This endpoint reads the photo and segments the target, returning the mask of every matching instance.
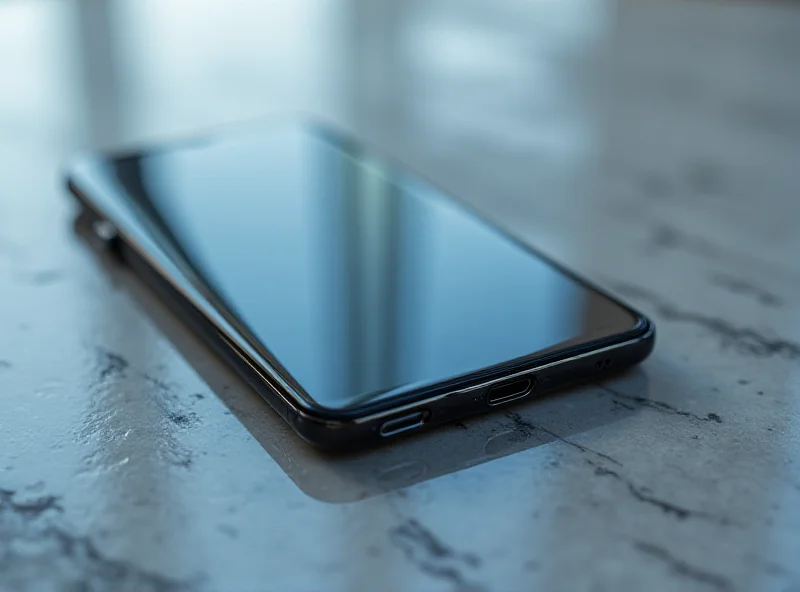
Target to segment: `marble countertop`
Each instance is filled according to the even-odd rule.
[[[0,591],[57,590],[170,591],[450,591],[607,590],[800,591],[800,177],[800,9],[788,3],[635,0],[534,2],[339,0],[229,3],[173,0],[33,0],[0,3],[0,488]],[[659,330],[656,352],[636,371],[360,454],[328,458],[306,446],[129,273],[96,255],[73,225],[76,209],[64,193],[59,170],[75,149],[166,139],[234,121],[301,111],[323,116],[378,144],[564,264],[620,295],[653,317]]]

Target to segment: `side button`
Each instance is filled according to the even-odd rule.
[[[106,220],[97,219],[92,223],[91,228],[94,235],[109,249],[113,248],[117,243],[119,237],[117,229],[113,224]]]
[[[98,219],[91,224],[91,231],[97,240],[98,244],[98,248],[115,257],[119,258],[121,252],[120,247],[121,240],[116,227],[110,222],[106,220]]]

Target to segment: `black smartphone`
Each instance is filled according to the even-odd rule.
[[[519,242],[425,180],[353,138],[326,125],[306,122],[254,125],[116,154],[90,154],[76,158],[68,170],[68,183],[101,242],[148,283],[307,441],[325,448],[348,448],[367,445],[517,402],[572,383],[593,379],[642,361],[653,349],[655,329],[647,318]]]

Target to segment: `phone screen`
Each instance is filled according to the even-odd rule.
[[[553,351],[634,331],[640,319],[624,307],[566,275],[423,180],[348,139],[315,126],[286,126],[263,128],[174,145],[96,165],[106,187],[148,223],[149,230],[193,280],[211,293],[310,398],[326,408],[342,409],[504,365],[520,362]]]

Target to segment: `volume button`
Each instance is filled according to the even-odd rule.
[[[119,235],[117,228],[110,222],[102,219],[98,219],[93,222],[91,226],[92,232],[95,236],[102,244],[107,251],[113,251],[118,247]]]

